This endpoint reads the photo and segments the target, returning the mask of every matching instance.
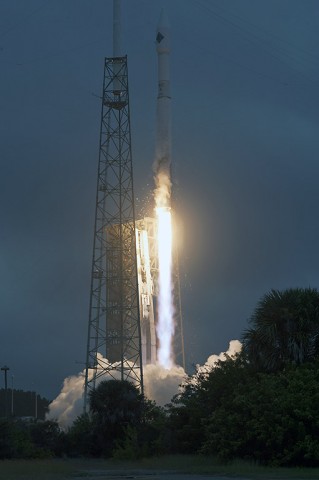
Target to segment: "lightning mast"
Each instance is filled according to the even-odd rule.
[[[101,377],[108,375],[114,378],[131,381],[143,391],[143,380],[139,305],[134,202],[131,145],[129,99],[127,57],[121,55],[120,0],[113,0],[113,57],[105,58],[103,87],[99,154],[93,253],[86,363],[84,394],[84,411],[86,411],[89,391],[95,388],[97,380]]]

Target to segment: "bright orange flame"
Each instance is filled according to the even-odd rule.
[[[173,294],[172,271],[172,221],[170,208],[165,207],[156,207],[158,235],[157,234],[158,248],[158,270],[159,268],[158,285],[159,290],[158,297],[158,310],[157,333],[159,344],[157,355],[159,364],[168,369],[173,366],[172,351],[172,341],[174,333],[174,317]]]

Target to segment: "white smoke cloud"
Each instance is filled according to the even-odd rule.
[[[57,420],[61,428],[65,429],[71,425],[77,417],[83,413],[83,394],[84,388],[85,370],[76,376],[71,376],[65,379],[60,394],[53,400],[49,406],[49,411],[46,416],[46,420]]]
[[[154,176],[155,182],[155,187],[154,194],[156,206],[160,208],[164,207],[168,207],[170,205],[171,189],[171,182],[169,174],[166,172],[158,171],[155,177]]]
[[[159,405],[163,406],[171,401],[172,397],[183,389],[181,385],[189,378],[181,366],[176,365],[169,369],[166,369],[160,365],[150,364],[143,368],[145,394],[147,398],[153,400]],[[61,392],[49,406],[49,411],[46,418],[52,420],[57,420],[62,429],[66,429],[71,426],[75,419],[83,413],[83,393],[84,389],[85,369],[77,375],[68,377],[64,381]],[[210,355],[204,365],[197,365],[197,371],[193,378],[195,379],[197,374],[209,370],[215,366],[218,360],[226,360],[227,356],[233,356],[241,350],[241,343],[237,340],[230,341],[228,350],[217,355]],[[114,376],[102,376],[98,378],[97,383],[117,376],[112,374]],[[108,363],[107,360],[100,356],[100,362]]]
[[[208,369],[209,370],[216,365],[216,364],[219,360],[224,361],[227,359],[227,356],[233,357],[234,356],[241,351],[242,345],[240,341],[238,340],[230,340],[228,349],[226,352],[222,352],[218,355],[214,354],[210,355],[207,360],[203,366],[197,365],[197,371],[203,371]]]
[[[85,374],[85,369],[77,375],[69,377],[65,379],[60,394],[53,400],[49,406],[49,411],[46,418],[49,420],[57,420],[62,429],[66,429],[71,426],[76,418],[83,413],[83,398]],[[178,366],[174,366],[169,370],[159,365],[151,364],[143,368],[145,395],[148,399],[154,400],[157,404],[163,406],[170,401],[173,396],[178,393],[180,384],[184,381],[187,375],[182,367]],[[97,385],[103,380],[107,380],[119,376],[119,372],[113,372],[112,377],[108,375],[98,377]],[[99,362],[109,363],[102,356],[99,356]]]
[[[158,405],[163,406],[171,401],[172,397],[179,392],[181,384],[185,381],[187,374],[181,366],[175,365],[171,368],[167,369],[160,365],[149,364],[144,367],[143,372],[144,378],[145,396],[150,399],[155,401]]]
[[[84,403],[83,399],[85,376],[86,371],[84,370],[76,375],[68,377],[64,380],[62,389],[59,395],[53,400],[49,406],[49,410],[46,416],[46,419],[51,420],[57,420],[60,426],[65,430],[72,425],[76,418],[83,413]],[[120,372],[117,370],[118,364],[115,363],[112,375],[102,375],[96,378],[96,385],[98,385],[101,381],[113,378],[118,379],[120,378]],[[98,353],[98,365],[111,365],[102,355]],[[93,370],[89,370],[89,379],[91,379],[93,375]]]
[[[203,365],[196,364],[196,371],[189,379],[190,383],[194,385],[198,384],[201,378],[201,374],[206,374],[213,370],[216,366],[219,361],[225,361],[229,357],[233,358],[238,352],[239,354],[243,346],[239,340],[232,340],[229,342],[229,346],[226,352],[222,352],[218,355],[214,354],[210,355],[206,361]]]

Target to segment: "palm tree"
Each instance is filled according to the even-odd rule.
[[[300,364],[310,360],[317,356],[319,352],[319,293],[316,289],[306,288],[308,289],[295,288],[282,291],[272,290],[260,300],[250,320],[251,327],[246,330],[243,335],[243,351],[252,365],[258,370],[275,371],[283,368],[289,364]]]
[[[92,450],[94,455],[111,456],[117,444],[125,439],[130,428],[138,430],[144,418],[145,402],[144,397],[135,385],[125,380],[120,380],[110,379],[100,383],[96,388],[90,392],[90,409],[92,422],[93,438],[93,446]]]
[[[90,410],[99,420],[101,424],[115,425],[119,426],[122,425],[135,424],[141,421],[142,416],[144,409],[144,396],[139,391],[137,387],[128,381],[124,380],[123,381],[112,379],[106,381],[102,381],[96,388],[90,392]]]

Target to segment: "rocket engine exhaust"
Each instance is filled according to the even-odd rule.
[[[174,320],[173,281],[172,270],[173,266],[172,247],[171,186],[171,106],[169,60],[170,46],[170,29],[164,11],[162,10],[160,19],[156,34],[156,40],[158,59],[158,86],[157,109],[157,129],[156,156],[154,166],[155,188],[154,195],[155,199],[158,231],[158,267],[159,271],[158,282],[158,315],[157,328],[158,346],[157,359],[159,364],[168,370],[174,365],[172,345],[175,327]]]
[[[172,343],[174,332],[174,313],[173,296],[172,273],[172,222],[170,209],[166,207],[158,207],[156,210],[157,215],[158,235],[158,257],[159,271],[158,282],[159,286],[158,303],[158,313],[157,333],[159,341],[158,356],[158,361],[160,365],[168,369],[173,366]]]

